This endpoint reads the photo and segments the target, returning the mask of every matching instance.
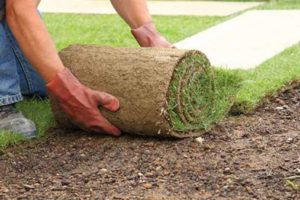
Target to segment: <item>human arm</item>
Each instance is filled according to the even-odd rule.
[[[173,48],[173,45],[164,38],[157,30],[154,24],[151,16],[148,9],[146,0],[110,0],[115,9],[118,13],[130,27],[133,35],[141,47],[154,47]]]
[[[25,55],[33,66],[47,83],[47,88],[49,93],[56,101],[70,119],[77,125],[86,130],[95,132],[108,133],[114,135],[120,135],[120,131],[112,125],[103,117],[98,109],[98,104],[111,111],[116,111],[119,107],[119,103],[116,98],[106,93],[92,90],[86,87],[79,82],[68,69],[65,68],[56,51],[55,46],[47,29],[36,10],[40,0],[6,0],[6,19],[10,28],[17,40],[20,47]]]

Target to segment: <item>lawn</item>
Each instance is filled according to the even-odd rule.
[[[64,14],[45,14],[44,19],[55,41],[58,50],[75,43],[80,44],[95,44],[117,46],[137,47],[135,40],[131,37],[130,31],[126,24],[116,15],[86,15]],[[231,72],[239,75],[243,80],[235,102],[235,108],[241,112],[250,112],[258,105],[264,102],[266,96],[274,95],[282,86],[287,84],[292,80],[300,78],[300,62],[299,58],[300,52],[300,43],[264,63],[254,70],[248,71],[235,71]],[[228,19],[228,17],[153,17],[156,23],[158,28],[171,42],[175,42],[187,37],[216,24]],[[55,124],[51,112],[48,101],[27,100],[17,105],[27,116],[35,121],[39,130],[40,136],[43,136],[47,129]],[[271,2],[260,7],[261,9],[282,8],[296,8],[300,7],[300,3],[296,0],[281,0],[283,1]],[[14,144],[23,139],[9,134],[0,134],[0,148],[3,148],[10,144]]]

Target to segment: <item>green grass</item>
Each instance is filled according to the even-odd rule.
[[[58,14],[48,14],[44,16],[47,25],[55,41],[58,51],[71,44],[77,43],[78,44],[97,44],[115,46],[139,47],[133,38],[127,25],[116,15],[92,15]],[[154,17],[154,20],[159,30],[172,42],[174,42],[196,33],[220,22],[225,19],[221,17]]]
[[[11,132],[6,131],[2,131],[0,134],[0,156],[1,154],[1,149],[3,149],[10,145],[14,145],[21,142],[22,141],[24,141],[27,140],[23,137],[17,134],[15,134]]]
[[[286,184],[292,188],[293,189],[297,191],[299,190],[299,186],[296,184],[291,180],[286,180]]]
[[[225,101],[221,104],[225,109],[226,103],[230,103],[227,98],[220,98],[230,96],[238,92],[235,102],[235,108],[242,112],[251,112],[258,105],[264,102],[266,96],[276,95],[276,92],[292,80],[297,79],[300,75],[300,44],[298,44],[266,62],[254,70],[250,71],[238,71],[216,70],[216,87],[221,101]],[[137,47],[135,40],[131,37],[130,31],[126,24],[117,16],[113,15],[85,15],[63,14],[47,14],[43,16],[59,50],[73,43],[81,44],[96,44],[118,46]],[[155,17],[154,19],[158,28],[171,42],[175,42],[186,37],[194,34],[209,27],[228,19],[223,17]],[[41,136],[43,136],[46,130],[54,124],[48,101],[34,101],[27,100],[17,105],[24,113],[36,123]],[[300,8],[300,1],[296,0],[279,0],[267,3],[260,7],[260,9],[287,9]],[[24,139],[19,136],[9,133],[0,133],[0,149],[17,143]],[[239,92],[235,87],[237,76],[243,80]]]
[[[275,96],[280,89],[285,85],[289,85],[292,80],[300,80],[300,44],[297,44],[278,55],[262,64],[258,67],[253,70],[247,71],[238,71],[243,80],[241,88],[237,96],[235,103],[234,110],[238,112],[247,113],[252,112],[255,108],[263,103],[270,97]]]
[[[209,1],[224,2],[268,2],[272,0],[149,0],[152,1]]]
[[[240,79],[237,75],[237,73],[230,70],[216,69],[211,68],[207,59],[200,54],[193,54],[182,60],[175,70],[172,81],[171,80],[168,96],[168,114],[171,124],[172,130],[182,137],[184,133],[202,130],[207,130],[215,123],[221,120],[227,114],[231,107],[239,87]]]
[[[300,1],[298,0],[270,0],[269,2],[259,7],[261,9],[299,9],[300,7]]]
[[[263,2],[266,3],[258,8],[260,9],[299,9],[300,7],[300,1],[298,0],[205,0],[208,1],[225,2]],[[204,0],[183,0],[186,1],[206,1]],[[183,1],[181,0],[165,0],[168,1]]]
[[[47,130],[47,129],[55,124],[51,110],[48,100],[40,100],[37,99],[33,100],[26,100],[21,103],[20,103],[16,106],[25,113],[27,117],[33,120],[36,124],[38,129],[39,135],[39,136],[43,136],[43,135]]]

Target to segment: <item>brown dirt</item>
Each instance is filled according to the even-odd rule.
[[[208,74],[213,81],[212,70],[208,70],[210,64],[206,57],[200,52],[192,50],[140,48],[124,48],[106,47],[91,45],[73,45],[60,52],[60,56],[65,66],[69,68],[82,83],[91,88],[101,91],[105,91],[115,96],[120,100],[121,108],[118,112],[112,113],[105,110],[101,110],[103,115],[113,124],[118,127],[124,132],[141,135],[153,135],[187,137],[195,134],[189,132],[177,133],[171,125],[168,113],[168,95],[173,78],[181,64],[189,71],[178,77],[181,87],[178,87],[178,94],[177,105],[185,103],[177,111],[179,115],[183,115],[183,109],[187,106],[184,100],[187,95],[183,95],[185,87],[191,80],[198,78],[199,74]],[[54,107],[54,111],[57,121],[65,128],[73,124],[67,120],[60,108]],[[182,123],[189,125],[192,120],[197,117],[191,117],[191,120],[186,119]],[[211,107],[212,101],[206,104],[201,106]],[[196,60],[192,63],[184,62],[192,59]],[[198,114],[194,108],[191,112]],[[194,105],[195,108],[200,105]]]
[[[173,140],[127,136],[116,138],[94,135],[87,135],[79,133],[63,133],[57,130],[53,130],[49,137],[31,144],[25,144],[19,147],[6,150],[0,158],[0,199],[148,199],[160,200],[165,199],[279,199],[300,199],[300,190],[293,189],[284,178],[300,175],[300,87],[281,93],[275,101],[263,107],[259,108],[255,114],[250,116],[233,116],[229,117],[211,131],[203,135],[203,144],[191,139]],[[300,180],[295,179],[293,184],[300,185]]]

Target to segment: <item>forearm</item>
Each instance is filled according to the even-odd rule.
[[[39,0],[25,0],[19,1],[7,0],[6,15],[7,20],[8,24],[17,40],[23,52],[29,60],[34,67],[44,79],[47,82],[51,81],[55,76],[56,74],[64,69],[64,67],[56,51],[55,46],[48,32],[46,27],[40,17],[38,13],[36,8],[38,4]]]
[[[152,21],[152,19],[149,13],[146,0],[111,0],[111,2],[115,9],[118,13],[126,22],[132,29],[135,29],[143,25]]]

